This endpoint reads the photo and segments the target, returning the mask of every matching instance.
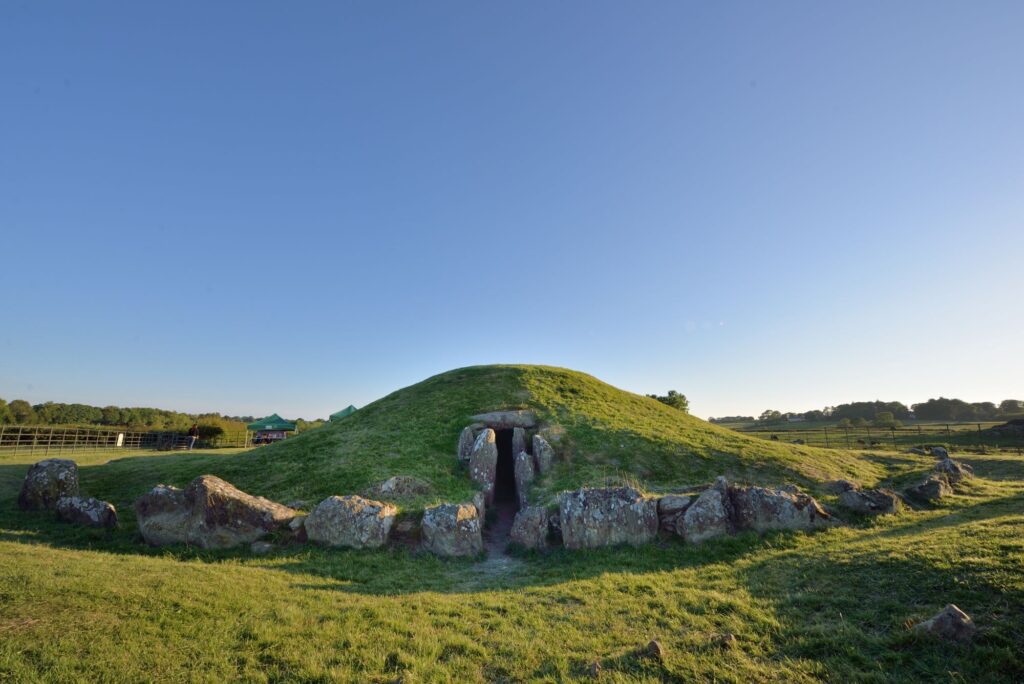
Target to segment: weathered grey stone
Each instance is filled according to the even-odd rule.
[[[534,412],[523,410],[510,410],[508,411],[496,411],[472,416],[472,420],[478,422],[485,424],[488,428],[495,429],[510,429],[518,427],[528,429],[534,428],[537,422]]]
[[[473,495],[472,504],[476,507],[480,524],[482,530],[485,522],[486,506],[487,505],[485,492],[479,491]]]
[[[949,458],[948,452],[944,447],[940,446],[931,446],[930,451],[931,455],[941,459],[945,459]]]
[[[77,497],[79,493],[78,468],[74,461],[63,459],[46,459],[31,466],[22,484],[18,498],[18,507],[23,510],[54,510],[58,500],[63,497]]]
[[[568,548],[588,548],[623,544],[639,545],[650,541],[656,536],[658,529],[657,499],[644,497],[636,490],[630,487],[613,487],[609,488],[582,488],[578,491],[562,492],[559,497],[559,514],[563,543]]]
[[[970,616],[953,604],[948,604],[945,608],[933,617],[914,626],[915,631],[924,632],[943,639],[961,642],[969,641],[974,635],[976,631],[976,626]]]
[[[956,484],[963,480],[973,477],[973,468],[966,464],[961,463],[947,457],[937,462],[933,469],[937,473],[946,477],[951,484]]]
[[[918,455],[925,455],[926,453],[924,449],[918,447],[914,447],[907,450],[906,453]]]
[[[728,484],[724,477],[718,477],[714,486],[706,490],[687,508],[680,521],[677,530],[689,543],[698,543],[708,539],[728,534],[732,531],[731,514],[731,506],[728,494]]]
[[[908,489],[907,494],[917,499],[930,501],[940,499],[945,496],[951,495],[953,492],[945,477],[941,475],[931,475],[922,482]]]
[[[804,493],[750,486],[752,487],[730,487],[728,491],[732,510],[732,521],[736,529],[761,532],[778,529],[799,530],[809,530],[830,524],[830,515],[811,497]]]
[[[533,436],[533,454],[538,474],[543,474],[549,470],[554,460],[554,450],[545,438],[540,435]]]
[[[644,656],[661,662],[665,656],[665,650],[662,644],[656,640],[652,640],[640,651]]]
[[[424,481],[414,477],[402,475],[398,475],[389,478],[375,487],[372,491],[376,494],[386,497],[398,497],[422,495],[430,492],[431,488],[430,484]]]
[[[528,492],[532,482],[535,478],[535,473],[533,459],[526,451],[520,451],[515,453],[514,467],[514,473],[517,493],[520,507],[527,506],[528,498]]]
[[[516,515],[510,533],[510,542],[526,549],[542,549],[547,547],[547,543],[549,524],[549,513],[544,507],[526,507],[520,509]]]
[[[874,489],[872,490],[850,490],[840,494],[839,501],[841,505],[857,513],[869,515],[879,515],[894,514],[902,511],[902,503],[899,495],[889,489]]]
[[[464,462],[468,462],[473,449],[475,440],[474,431],[471,426],[467,426],[462,431],[460,435],[457,450],[457,456],[460,461]]]
[[[274,545],[272,543],[265,541],[255,541],[250,546],[250,552],[255,555],[265,555],[269,553],[274,549]]]
[[[334,547],[363,548],[378,548],[386,542],[397,511],[393,505],[350,495],[351,496],[333,496],[324,500],[310,513],[304,524],[307,538],[311,541]]]
[[[140,530],[146,542],[155,546],[179,543],[193,544],[203,548],[230,548],[253,542],[270,532],[285,527],[298,515],[297,511],[261,497],[255,497],[239,490],[223,480],[211,475],[204,475],[194,479],[185,490],[166,485],[159,485],[136,501],[134,505]]]
[[[693,501],[694,497],[682,495],[670,495],[662,496],[658,501],[659,530],[675,534],[678,530],[678,524],[686,510]]]
[[[480,554],[483,550],[482,528],[476,507],[472,504],[456,504],[446,503],[426,508],[424,512],[421,531],[423,547],[438,556],[471,556]]]
[[[512,453],[517,454],[522,451],[523,452],[527,451],[527,441],[525,428],[517,427],[512,430]]]
[[[837,479],[824,483],[824,487],[827,492],[835,494],[840,494],[844,492],[859,489],[859,485],[857,483],[844,479]]]
[[[304,528],[305,522],[308,516],[306,515],[298,515],[289,522],[288,526],[291,531],[296,532]]]
[[[489,428],[482,431],[475,441],[470,457],[469,466],[471,480],[480,486],[485,495],[485,500],[489,504],[492,500],[495,483],[498,454],[495,431]]]
[[[108,502],[92,498],[74,497],[62,497],[56,501],[56,510],[58,518],[63,521],[91,527],[106,528],[113,528],[117,526],[117,515],[115,507]]]

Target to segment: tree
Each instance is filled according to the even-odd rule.
[[[35,413],[31,405],[25,400],[16,399],[10,402],[9,408],[14,418],[14,423],[24,425],[36,423],[36,418]]]
[[[825,415],[823,411],[819,410],[812,410],[804,413],[803,416],[805,420],[810,421],[820,421],[825,419]]]
[[[783,414],[776,410],[769,410],[764,411],[758,418],[758,422],[770,423],[781,422],[783,419]]]
[[[859,428],[867,427],[868,423],[866,419],[862,417],[856,417],[850,421],[851,426]]]
[[[1001,401],[998,407],[999,413],[1004,414],[1015,414],[1021,411],[1022,407],[1022,403],[1021,400],[1011,399],[1006,399]]]
[[[851,420],[845,417],[838,421],[837,426],[843,428],[847,428],[852,426]]]
[[[8,404],[4,399],[0,399],[0,424],[12,424],[15,422],[13,413],[12,413]]]
[[[876,427],[891,428],[902,427],[902,423],[894,417],[892,412],[879,412],[875,417],[873,423]]]
[[[674,390],[670,390],[666,396],[660,396],[652,394],[647,396],[667,405],[677,409],[685,413],[688,413],[689,404],[686,396]]]

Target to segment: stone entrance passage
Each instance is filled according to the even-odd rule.
[[[484,531],[484,543],[488,555],[504,553],[508,543],[511,529],[516,514],[519,509],[519,499],[516,484],[513,448],[513,429],[499,429],[495,431],[497,451],[498,452],[492,503]]]

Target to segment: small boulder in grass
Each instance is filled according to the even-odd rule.
[[[602,667],[600,662],[595,660],[588,665],[587,669],[587,673],[591,679],[597,679],[601,677]]]
[[[662,661],[665,656],[665,652],[664,648],[660,642],[656,640],[651,640],[642,650],[642,655],[655,660]]]
[[[60,497],[56,503],[56,510],[58,518],[65,522],[91,527],[112,529],[118,526],[116,509],[111,503],[93,498],[73,497]]]
[[[251,544],[250,549],[251,553],[255,555],[267,555],[273,550],[274,546],[272,543],[265,541],[256,541]]]
[[[945,640],[960,642],[968,642],[974,635],[977,628],[970,616],[953,604],[948,604],[944,609],[931,618],[914,626],[915,631],[928,633]]]

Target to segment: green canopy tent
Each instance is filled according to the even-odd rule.
[[[358,410],[353,405],[349,405],[348,407],[330,415],[329,420],[331,421],[335,421],[348,416],[356,412]]]
[[[295,424],[283,419],[275,413],[270,416],[258,420],[248,425],[247,429],[255,432],[254,444],[263,444],[287,438],[287,432],[295,432],[297,428]]]

